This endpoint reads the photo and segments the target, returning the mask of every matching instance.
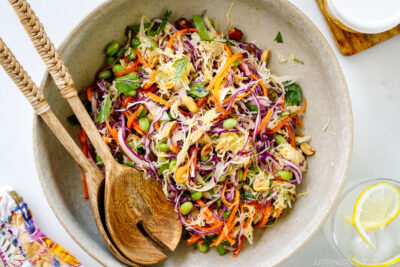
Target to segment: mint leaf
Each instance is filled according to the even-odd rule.
[[[116,77],[116,82],[115,87],[119,92],[125,95],[136,95],[136,91],[140,86],[141,77],[138,76],[136,72],[132,72],[128,74],[117,78]]]
[[[111,93],[110,89],[105,99],[98,115],[96,119],[96,123],[97,122],[103,123],[108,117],[109,116],[112,104],[111,97],[110,98]]]
[[[281,32],[278,32],[278,33],[275,39],[273,40],[276,41],[278,43],[283,43],[283,38],[282,40]]]
[[[177,60],[173,63],[173,67],[176,69],[176,73],[174,77],[174,81],[175,80],[179,79],[185,74],[187,66],[189,59],[187,56],[184,56],[184,57]]]
[[[204,87],[208,82],[209,81],[205,81],[203,82],[189,85],[190,89],[191,90],[187,93],[196,99],[197,98],[202,98],[206,96],[211,92]]]

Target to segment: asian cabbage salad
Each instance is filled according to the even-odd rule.
[[[310,138],[299,133],[303,125],[301,120],[307,105],[300,86],[287,78],[274,75],[268,67],[269,50],[261,50],[252,43],[241,41],[242,32],[235,28],[230,29],[227,36],[214,28],[214,22],[205,15],[194,15],[189,19],[181,18],[173,24],[167,21],[171,13],[167,11],[162,19],[142,17],[139,24],[126,27],[127,44],[123,45],[113,41],[106,49],[106,66],[100,70],[95,84],[86,90],[88,108],[99,131],[118,162],[142,170],[146,179],[157,179],[161,184],[167,199],[174,203],[184,230],[184,238],[189,246],[193,244],[203,253],[213,246],[222,255],[231,250],[236,258],[246,240],[252,245],[254,228],[264,228],[274,225],[284,210],[291,206],[297,197],[296,188],[301,182],[307,166],[305,156],[313,154],[313,148],[307,143]],[[101,169],[104,165],[81,129],[80,135],[85,153],[95,161]]]

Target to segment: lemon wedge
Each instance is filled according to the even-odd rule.
[[[400,190],[391,183],[387,182],[381,182],[372,185],[363,190],[357,199],[353,210],[352,223],[360,236],[367,244],[373,248],[375,248],[371,239],[367,232],[379,229],[384,227],[391,223],[398,215],[400,211]]]
[[[400,262],[400,255],[399,255],[395,257],[394,258],[382,263],[363,263],[359,261],[358,261],[353,257],[352,256],[351,261],[355,266],[364,267],[387,267],[397,263]]]

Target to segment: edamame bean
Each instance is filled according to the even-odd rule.
[[[176,166],[177,160],[176,158],[172,158],[169,163],[169,170],[172,172],[175,167]]]
[[[137,116],[139,118],[145,117],[146,116],[148,112],[147,109],[143,108]]]
[[[125,69],[121,64],[115,64],[114,66],[113,64],[112,70],[114,73],[119,72]]]
[[[145,118],[140,118],[139,121],[139,125],[141,129],[145,132],[147,132],[148,131],[150,127],[150,123],[149,119]]]
[[[137,59],[136,58],[136,53],[134,49],[133,48],[129,48],[129,49],[125,51],[125,56],[126,56],[131,60]]]
[[[136,150],[138,154],[143,155],[145,153],[145,149],[143,145],[142,144],[138,144],[136,147]]]
[[[104,164],[100,156],[96,155],[96,161],[98,166],[104,167]]]
[[[199,251],[205,253],[207,252],[209,247],[207,247],[209,246],[203,243],[202,244],[196,243],[196,246]]]
[[[109,65],[113,63],[115,59],[114,57],[110,56],[106,58],[106,64]]]
[[[103,71],[98,74],[98,78],[101,79],[110,79],[113,75],[111,71],[112,70],[105,70]]]
[[[191,193],[191,197],[193,200],[197,200],[201,199],[202,195],[202,192],[198,192],[196,191]]]
[[[277,145],[283,144],[287,144],[288,143],[285,138],[281,135],[276,134],[275,137],[275,138]]]
[[[156,43],[154,40],[151,40],[151,44],[150,49],[152,51],[156,48],[158,47],[157,41]]]
[[[225,181],[227,177],[228,176],[225,176],[221,177],[218,181],[219,183],[220,181],[220,183]]]
[[[202,156],[201,157],[201,161],[205,162],[206,161],[211,157],[208,155],[204,155]]]
[[[117,53],[120,48],[120,47],[119,43],[115,42],[110,43],[106,49],[106,54],[109,56],[113,56]]]
[[[159,157],[158,159],[158,163],[163,164],[168,163],[168,159],[164,157]]]
[[[224,247],[222,243],[220,244],[217,246],[216,245],[216,249],[220,256],[223,256],[226,252],[227,251]]]
[[[226,119],[223,123],[223,127],[226,129],[231,129],[235,127],[236,127],[237,123],[238,123],[236,119],[232,118],[228,118],[230,119]]]
[[[130,90],[132,91],[124,92],[124,95],[129,96],[136,96],[137,94],[137,90]]]
[[[167,144],[165,143],[160,143],[162,142],[158,143],[157,144],[157,149],[162,152],[168,152],[169,150],[169,148]]]
[[[157,171],[158,175],[161,176],[162,176],[164,171],[168,169],[168,164],[163,164],[165,165],[161,165],[161,166]]]
[[[186,215],[191,211],[193,207],[193,203],[189,201],[184,202],[180,207],[180,210],[181,214]]]
[[[120,48],[115,56],[117,57],[121,57],[122,56],[124,52],[124,48]]]
[[[284,170],[280,170],[282,171],[278,171],[278,176],[283,180],[287,180],[285,181],[291,180],[291,179],[293,175],[290,171]]]
[[[127,162],[123,164],[130,167],[135,167],[135,163],[131,161]]]
[[[139,39],[137,38],[133,38],[131,42],[132,46],[133,49],[137,48],[141,43]]]
[[[244,174],[243,169],[239,169],[238,173],[239,172],[238,176],[239,174],[239,181],[242,182],[243,180],[243,176]]]

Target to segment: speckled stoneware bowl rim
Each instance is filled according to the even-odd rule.
[[[350,99],[346,83],[339,63],[326,39],[319,30],[305,14],[290,2],[286,0],[276,0],[281,5],[283,5],[292,12],[299,14],[303,19],[305,24],[320,37],[330,57],[329,61],[335,66],[337,78],[338,76],[343,89],[345,111],[348,114],[344,114],[348,121],[349,133],[349,145],[347,153],[344,154],[345,160],[345,168],[338,187],[334,198],[329,207],[321,217],[315,227],[309,231],[303,241],[278,261],[276,265],[280,264],[289,258],[303,247],[317,232],[322,226],[325,221],[336,205],[340,197],[350,164],[353,145],[353,119]],[[43,191],[49,204],[57,218],[64,228],[78,245],[101,264],[105,264],[105,262],[94,254],[91,250],[89,245],[81,239],[77,230],[70,226],[72,223],[63,218],[63,209],[55,204],[53,190],[47,186],[47,182],[45,176],[40,167],[38,150],[36,146],[38,138],[37,132],[38,122],[38,116],[34,114],[33,125],[33,150],[36,168]],[[108,0],[96,8],[85,17],[67,36],[57,49],[62,55],[70,39],[78,33],[82,26],[88,22],[91,16],[101,11],[107,10],[113,1]],[[46,71],[42,79],[40,86],[42,91],[50,73]]]

